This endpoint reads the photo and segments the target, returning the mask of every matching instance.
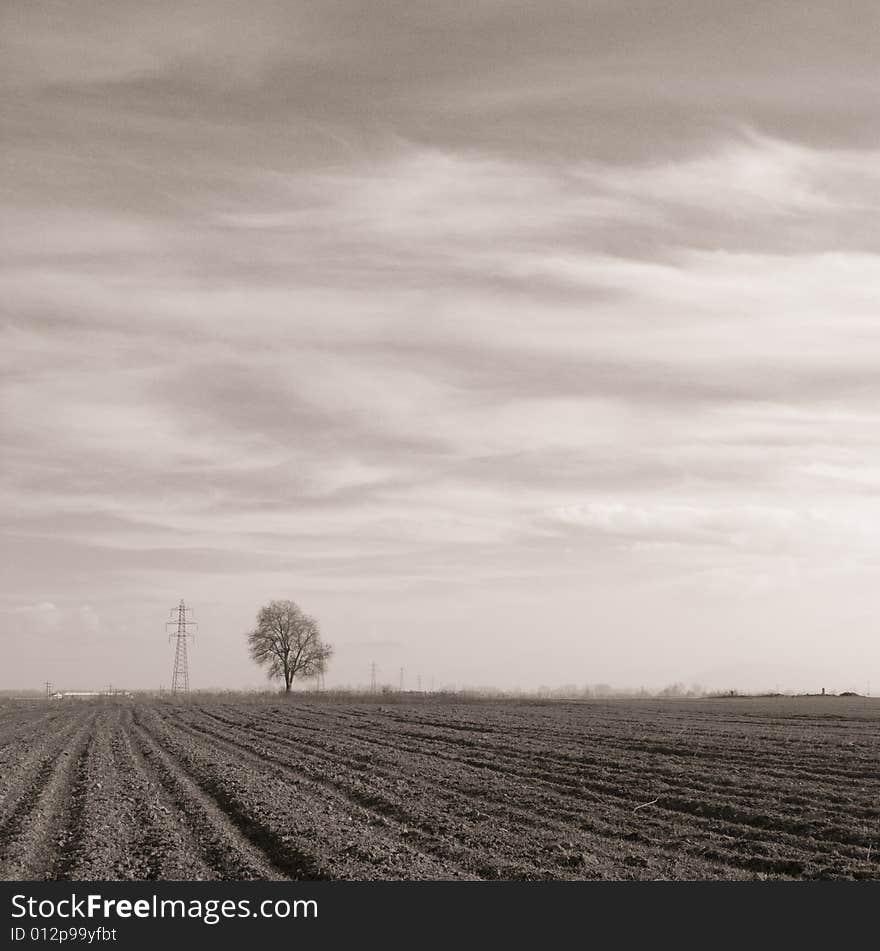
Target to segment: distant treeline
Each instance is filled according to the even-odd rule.
[[[745,692],[734,689],[708,689],[695,684],[690,686],[678,683],[657,689],[639,688],[614,688],[606,683],[580,686],[542,687],[531,690],[506,690],[483,686],[459,688],[445,687],[432,691],[403,690],[389,685],[378,686],[375,690],[358,686],[319,689],[314,686],[302,686],[292,692],[298,696],[313,696],[327,699],[401,701],[417,700],[423,698],[458,700],[576,700],[607,699],[705,699],[728,697],[770,697],[821,696],[819,692],[812,694],[794,691]],[[276,690],[244,690],[211,689],[190,691],[189,696],[275,698],[284,692]],[[134,693],[141,696],[161,696],[171,699],[174,695],[167,692],[145,691]],[[855,692],[847,691],[839,694],[825,692],[824,696],[859,696]]]
[[[764,697],[827,696],[855,697],[861,695],[853,691],[806,693],[792,690],[751,692],[734,689],[708,689],[696,684],[688,686],[682,683],[671,684],[659,689],[639,688],[616,688],[604,683],[579,686],[541,687],[530,690],[523,689],[505,690],[488,686],[465,687],[445,686],[436,690],[402,690],[390,685],[380,685],[374,690],[358,686],[319,689],[312,685],[302,685],[292,691],[298,696],[312,695],[327,698],[350,699],[415,700],[425,697],[464,700],[469,699],[556,700],[623,699],[700,699],[730,697]],[[267,689],[236,690],[223,688],[190,690],[188,697],[258,697],[271,698],[279,696],[279,690]],[[46,694],[37,690],[0,690],[0,701],[19,700],[46,700]],[[175,695],[166,690],[131,691],[129,695],[141,697],[161,697],[172,699]]]

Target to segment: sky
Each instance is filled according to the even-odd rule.
[[[290,598],[315,617],[335,651],[326,686],[389,682],[422,687],[699,684],[722,689],[880,690],[880,401],[880,10],[874,2],[525,0],[319,0],[4,1],[0,5],[0,222],[0,687],[154,687],[171,682],[168,612],[184,597],[200,626],[190,652],[193,687],[264,687],[265,677],[247,658],[245,636],[266,601]]]

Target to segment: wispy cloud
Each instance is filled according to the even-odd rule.
[[[813,30],[799,34],[827,72],[809,103],[792,100],[795,66],[742,15],[718,5],[730,34],[750,40],[735,57],[685,11],[639,30],[612,5],[480,5],[465,23],[429,5],[310,5],[106,4],[5,6],[3,78],[8,120],[0,279],[0,427],[6,464],[0,478],[9,629],[88,631],[85,604],[103,618],[140,611],[122,641],[149,644],[150,613],[185,588],[217,605],[217,634],[232,646],[260,598],[305,592],[341,639],[359,640],[355,603],[396,642],[424,649],[443,626],[469,627],[486,663],[505,627],[526,656],[529,617],[552,614],[565,666],[587,656],[586,611],[631,645],[648,615],[697,644],[687,598],[721,611],[739,591],[786,598],[804,578],[854,607],[865,603],[876,523],[880,153],[850,68]],[[796,30],[794,6],[777,3],[767,17]],[[625,678],[626,652],[602,676]]]

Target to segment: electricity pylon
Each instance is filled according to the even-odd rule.
[[[175,654],[171,690],[172,694],[189,692],[189,680],[187,646],[187,638],[195,635],[188,633],[187,627],[191,626],[198,627],[196,620],[187,620],[186,616],[192,609],[186,608],[182,598],[177,608],[171,610],[172,619],[166,622],[166,629],[176,623],[178,629],[169,635],[169,641],[175,637]],[[173,618],[176,612],[177,618]]]

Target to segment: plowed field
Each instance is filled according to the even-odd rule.
[[[200,698],[193,694],[183,702],[112,700],[7,706],[0,710],[0,879],[156,880],[249,879],[629,879],[880,878],[880,702],[860,698],[744,699],[689,701],[457,702],[420,698],[383,703],[300,697],[287,700]]]

